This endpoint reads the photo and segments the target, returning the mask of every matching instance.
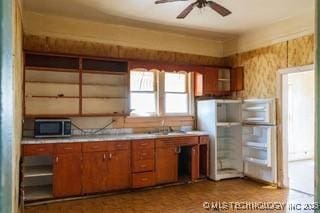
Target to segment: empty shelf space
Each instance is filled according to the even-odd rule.
[[[218,121],[217,126],[224,127],[237,126],[242,124],[239,122],[219,122]]]
[[[30,98],[56,98],[54,99],[63,98],[81,98],[78,96],[39,96],[29,95],[25,97]]]
[[[114,84],[102,83],[96,82],[98,83],[82,83],[83,86],[88,86],[103,87],[127,87],[127,85],[123,84],[116,84],[118,85]]]
[[[238,177],[243,177],[243,172],[237,170],[232,168],[226,168],[222,169],[219,169],[217,172],[218,179],[224,179]]]
[[[43,185],[41,186],[32,186],[24,187],[24,200],[26,201],[39,200],[44,199],[48,199],[53,198],[52,189],[52,185]]]
[[[264,143],[254,142],[249,141],[245,143],[245,146],[252,148],[266,149],[267,148],[267,144]]]
[[[268,164],[267,160],[259,159],[250,157],[246,157],[245,160],[245,161],[259,165],[265,166],[269,165]]]
[[[85,99],[85,98],[88,99],[128,99],[128,97],[105,97],[93,96],[91,97],[81,97]]]
[[[52,168],[52,166],[50,165],[41,165],[37,166],[26,166],[24,169],[24,177],[33,177],[48,176],[53,175]]]
[[[62,85],[60,84],[65,85],[79,85],[79,83],[75,83],[63,82],[53,82],[37,81],[25,81],[25,83],[34,84],[38,84],[53,85],[57,84]]]
[[[254,111],[257,112],[255,111],[261,112],[265,112],[266,111],[265,107],[261,106],[255,106],[253,107],[248,107],[244,108],[244,110],[249,111]]]
[[[265,120],[264,117],[249,117],[245,118],[245,121],[264,121]]]

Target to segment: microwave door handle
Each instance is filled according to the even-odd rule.
[[[65,121],[63,121],[62,124],[62,129],[61,130],[62,134],[60,135],[64,136],[65,135],[64,130],[64,125]]]

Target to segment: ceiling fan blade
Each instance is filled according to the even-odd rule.
[[[212,1],[208,1],[207,4],[208,2],[209,7],[216,11],[218,13],[223,16],[226,16],[231,14],[231,11],[227,9],[221,5],[217,3]]]
[[[182,19],[186,17],[193,9],[197,4],[199,2],[196,2],[191,4],[177,16],[177,19]]]
[[[155,4],[167,3],[171,2],[184,1],[189,1],[187,0],[159,0],[155,1]]]

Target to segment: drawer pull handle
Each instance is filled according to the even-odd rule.
[[[141,181],[145,181],[143,182],[150,180],[147,178],[142,178]]]
[[[146,153],[141,153],[142,156],[146,156],[148,154]]]
[[[145,168],[147,166],[144,164],[139,166],[142,168]]]
[[[96,149],[100,147],[96,145],[97,146],[92,146],[93,149]]]
[[[141,144],[139,145],[141,146],[147,146],[147,143],[143,143]]]
[[[46,149],[42,148],[38,148],[37,151],[44,151]]]
[[[55,161],[57,164],[59,160],[58,156],[56,156]]]
[[[103,159],[104,160],[106,160],[106,154],[104,152]]]
[[[109,158],[111,161],[112,155],[112,153],[109,153]]]

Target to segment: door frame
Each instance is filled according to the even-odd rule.
[[[283,117],[287,108],[287,104],[283,102],[283,90],[284,88],[282,82],[283,76],[288,74],[299,73],[314,70],[316,76],[315,64],[311,64],[309,65],[279,69],[277,72],[277,110],[277,124],[278,128],[277,133],[277,142],[278,140],[277,147],[278,152],[277,154],[278,164],[277,168],[278,172],[278,187],[289,188],[288,167],[288,154],[287,131],[287,126],[284,122]],[[316,139],[314,144],[315,148],[316,153]]]

